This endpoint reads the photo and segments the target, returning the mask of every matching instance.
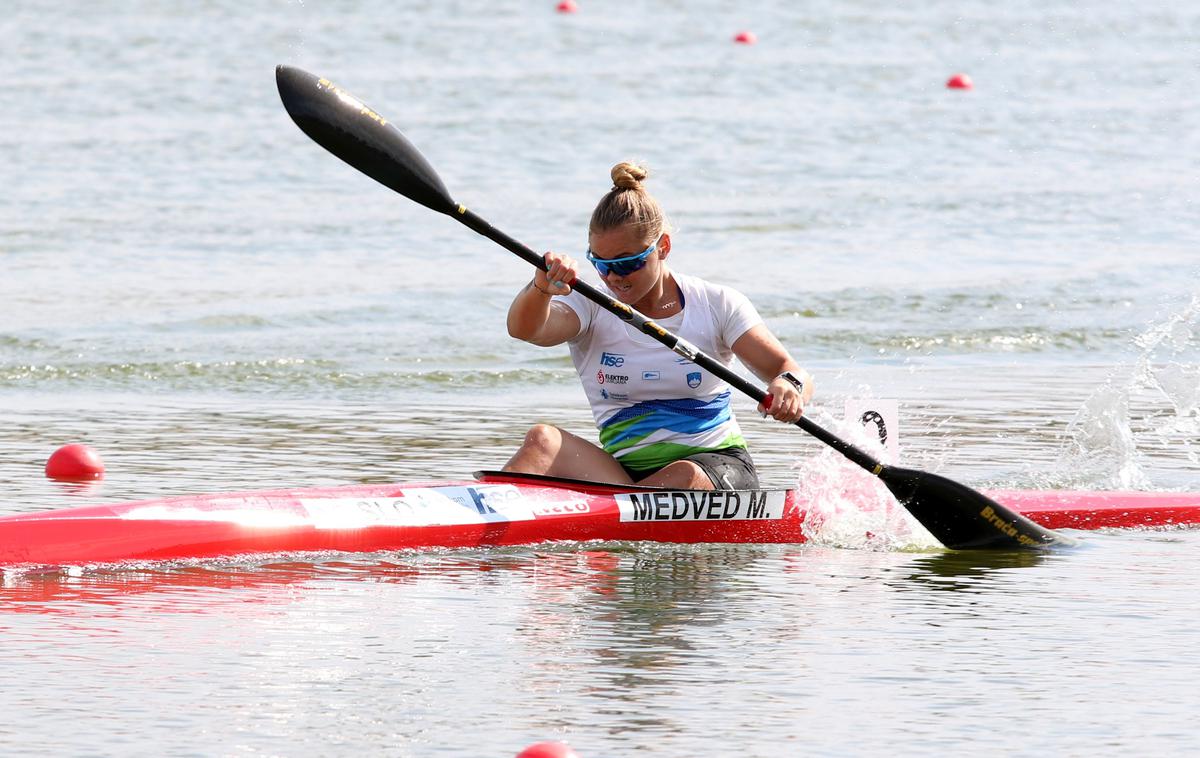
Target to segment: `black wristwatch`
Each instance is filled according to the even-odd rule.
[[[804,386],[803,381],[793,373],[789,371],[785,371],[776,378],[783,378],[790,383],[796,388],[798,392],[803,392]]]

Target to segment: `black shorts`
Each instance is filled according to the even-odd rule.
[[[697,453],[683,458],[696,464],[704,471],[716,489],[727,490],[744,490],[760,488],[755,465],[747,449],[743,447],[732,447],[713,451]],[[621,464],[626,473],[636,482],[651,475],[660,469],[645,471],[635,471]]]

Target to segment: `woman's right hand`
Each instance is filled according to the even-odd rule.
[[[548,271],[538,270],[530,283],[521,288],[510,306],[507,318],[508,333],[513,337],[541,346],[551,346],[566,342],[578,334],[580,327],[579,318],[573,309],[564,304],[555,304],[551,296],[569,294],[572,290],[571,286],[577,279],[578,266],[575,260],[567,256],[547,251],[544,258]]]
[[[548,251],[543,257],[547,267],[546,272],[538,269],[533,280],[534,287],[544,294],[551,295],[566,295],[572,291],[570,285],[574,283],[578,277],[578,264],[572,257],[562,254]]]

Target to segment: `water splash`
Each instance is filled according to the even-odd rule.
[[[1130,422],[1130,386],[1120,386],[1111,379],[1088,397],[1068,427],[1070,449],[1062,460],[1066,472],[1054,478],[1060,486],[1104,486],[1120,489],[1146,489],[1150,485],[1140,462],[1137,444]]]
[[[1194,355],[1200,346],[1196,331],[1200,326],[1200,296],[1195,296],[1185,309],[1161,325],[1150,330],[1134,342],[1144,350],[1134,375],[1135,386],[1156,392],[1171,405],[1171,412],[1159,415],[1164,419],[1158,426],[1163,429],[1177,429],[1195,434],[1200,416],[1200,366],[1193,362],[1200,356]],[[1189,357],[1193,363],[1186,362]]]
[[[1059,486],[1101,486],[1120,489],[1151,489],[1153,485],[1143,467],[1149,454],[1181,457],[1192,464],[1200,463],[1196,440],[1200,435],[1200,348],[1200,295],[1195,295],[1185,307],[1133,339],[1140,353],[1133,367],[1123,367],[1087,398],[1069,425],[1067,448],[1053,482]]]
[[[921,551],[941,548],[940,543],[903,508],[881,482],[833,450],[826,450],[820,454],[806,458],[796,465],[800,498],[807,508],[804,524],[805,533],[813,544],[843,548],[879,551]],[[882,459],[887,454],[876,435],[869,434],[860,424],[829,421],[823,418],[820,423],[857,446]]]

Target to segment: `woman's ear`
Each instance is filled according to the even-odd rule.
[[[665,261],[671,250],[671,241],[670,234],[666,233],[663,233],[658,244],[657,251],[660,259]]]

